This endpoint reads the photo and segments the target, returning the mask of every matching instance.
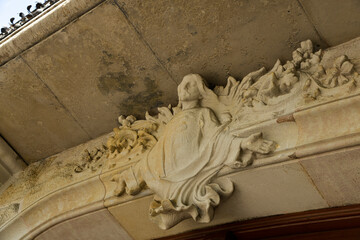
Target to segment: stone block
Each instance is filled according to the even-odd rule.
[[[340,206],[360,203],[360,146],[340,150],[330,153],[325,153],[320,155],[307,158],[301,161],[301,162],[316,186],[330,206]]]
[[[98,211],[86,214],[63,222],[45,231],[35,238],[35,240],[63,240],[65,235],[67,239],[78,239],[97,240],[101,239],[108,240],[133,240],[127,233],[107,210],[103,209]]]
[[[294,163],[278,164],[266,167],[258,168],[232,174],[229,178],[235,183],[235,191],[231,197],[223,202],[219,207],[215,209],[215,217],[212,222],[205,224],[200,224],[195,222],[191,219],[185,220],[169,230],[162,230],[154,223],[149,220],[148,211],[152,196],[146,197],[108,208],[109,210],[124,228],[128,231],[130,235],[136,239],[149,239],[167,236],[190,230],[242,220],[279,214],[289,213],[328,207],[327,203],[321,196],[300,164],[293,162]],[[141,226],[142,231],[139,231],[139,226]]]
[[[326,45],[322,43],[309,20],[297,1],[239,1],[233,0],[211,1],[188,1],[184,0],[174,1],[164,1],[160,4],[150,1],[116,0],[121,9],[176,80],[180,82],[184,75],[193,72],[203,75],[211,84],[224,85],[228,74],[237,77],[243,77],[248,73],[264,66],[271,69],[277,58],[288,61],[291,57],[291,52],[297,48],[299,42],[305,39],[310,39],[324,49]]]
[[[316,107],[294,113],[294,117],[298,128],[298,135],[297,146],[308,144],[312,144],[324,140],[329,140],[334,138],[348,135],[358,133],[360,132],[360,125],[359,121],[360,115],[360,96],[356,96],[354,97],[340,100]]]
[[[50,35],[93,8],[105,0],[78,0],[74,1],[67,1],[59,2],[55,5],[35,18],[41,18],[41,21],[32,21],[26,24],[26,27],[6,38],[6,41],[2,41],[0,45],[0,65],[2,65],[14,58],[22,52],[46,38]],[[25,10],[26,5],[22,5],[21,9]]]
[[[27,51],[23,56],[26,61],[65,105],[92,138],[108,132],[118,126],[117,117],[121,114],[127,115],[132,114],[143,118],[146,110],[154,111],[158,107],[169,103],[176,104],[176,85],[167,72],[161,67],[152,53],[129,25],[118,7],[110,2],[105,2]]]
[[[88,181],[77,183],[72,186],[67,188],[62,191],[58,191],[52,194],[50,194],[42,199],[38,200],[34,206],[30,206],[21,216],[27,226],[31,229],[42,225],[53,218],[65,213],[87,206],[92,205],[97,202],[101,202],[104,197],[105,190],[101,182],[97,176]],[[26,202],[26,196],[24,200]]]
[[[86,133],[78,123],[41,80],[37,76],[24,62],[20,57],[19,57],[0,67],[0,131],[2,135],[15,149],[21,156],[28,163],[48,156],[55,153],[60,152],[70,147],[81,143],[90,139]]]
[[[352,39],[359,36],[360,32],[360,20],[358,17],[360,10],[360,2],[356,0],[344,0],[340,1],[334,0],[323,2],[325,1],[309,0],[300,0],[301,5],[303,6],[309,18],[312,22],[317,30],[328,44],[331,46],[335,46],[336,45]]]

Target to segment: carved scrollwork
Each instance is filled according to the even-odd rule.
[[[158,125],[154,122],[146,120],[138,120],[133,116],[131,115],[127,117],[121,116],[119,118],[120,127],[114,128],[114,132],[113,136],[108,139],[107,144],[107,157],[111,163],[109,167],[114,168],[120,162],[127,162],[138,161],[144,153],[150,149],[156,144],[157,140],[153,133],[157,131]]]

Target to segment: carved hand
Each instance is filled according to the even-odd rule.
[[[259,132],[251,135],[245,139],[241,146],[243,148],[242,149],[246,150],[247,149],[254,152],[262,154],[266,154],[275,150],[276,144],[274,141],[268,140],[263,139],[262,134],[263,133]]]

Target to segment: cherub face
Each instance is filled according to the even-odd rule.
[[[193,76],[185,76],[182,81],[178,87],[178,92],[179,100],[182,101],[188,101],[199,100],[201,97],[198,87],[195,80]]]

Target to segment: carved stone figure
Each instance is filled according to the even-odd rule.
[[[211,90],[207,88],[201,76],[197,74],[186,75],[178,87],[179,103],[176,112],[166,126],[154,147],[150,150],[145,158],[124,172],[114,177],[118,184],[117,192],[119,196],[126,190],[128,194],[137,194],[146,184],[156,195],[150,207],[150,217],[158,223],[161,228],[168,229],[182,220],[190,217],[199,222],[209,222],[213,216],[213,208],[219,204],[221,196],[229,196],[233,190],[233,185],[229,180],[221,181],[213,181],[218,171],[226,165],[233,167],[246,167],[252,162],[255,153],[266,154],[274,150],[275,145],[273,141],[264,140],[261,133],[257,133],[245,138],[238,137],[235,129],[228,128],[232,118],[229,113],[224,113],[218,118],[211,109],[202,106],[201,101],[216,96]]]
[[[13,219],[34,206],[32,201],[50,196],[56,198],[59,194],[50,194],[70,187],[73,192],[84,186],[88,179],[99,184],[98,200],[103,200],[106,207],[130,200],[128,196],[122,197],[124,193],[134,195],[147,188],[154,192],[154,198],[150,206],[149,215],[162,229],[167,229],[190,217],[199,222],[209,222],[213,217],[215,207],[219,205],[222,198],[230,196],[234,189],[232,182],[224,176],[230,166],[232,171],[249,166],[253,161],[265,157],[258,165],[277,162],[297,157],[298,148],[302,157],[304,152],[313,152],[313,146],[319,146],[319,152],[324,151],[323,142],[327,145],[326,151],[333,150],[334,146],[353,146],[359,129],[348,124],[331,136],[323,131],[338,122],[354,123],[357,115],[349,112],[349,117],[345,117],[349,110],[356,109],[360,87],[359,62],[343,55],[333,55],[324,62],[322,50],[314,52],[312,44],[309,40],[301,43],[301,47],[293,51],[293,59],[283,64],[278,60],[269,72],[263,68],[248,74],[240,82],[229,75],[226,86],[217,86],[211,91],[199,74],[186,75],[178,88],[179,102],[177,106],[160,107],[156,116],[145,115],[145,120],[137,120],[132,116],[119,116],[120,126],[115,128],[103,147],[103,138],[89,145],[82,156],[78,155],[78,150],[73,149],[32,164],[2,193],[0,204],[0,225],[8,224]],[[301,141],[302,138],[312,137],[312,130],[329,115],[321,116],[321,121],[317,121],[306,129],[301,129],[315,117],[316,105],[321,105],[321,114],[329,108],[333,117],[341,107],[346,106],[340,115],[314,132],[318,136],[308,141]],[[284,129],[296,130],[300,133],[296,144],[289,141],[294,135],[283,137]],[[78,199],[85,206],[90,206],[87,196],[94,200],[91,188],[87,195],[80,191],[78,196],[85,195],[84,199]],[[349,98],[329,107],[324,107],[326,101],[334,101],[342,98]],[[279,139],[277,144],[263,138],[274,138]],[[76,209],[80,204],[73,208],[61,208],[60,212]],[[339,141],[351,136],[350,140],[339,145]],[[105,198],[103,189],[100,179],[105,187]],[[73,187],[79,180],[83,183]],[[262,129],[262,133],[253,130]],[[297,113],[302,119],[296,118]],[[308,115],[310,120],[304,120]]]
[[[168,229],[184,219],[191,218],[199,222],[208,222],[212,219],[214,209],[220,202],[220,197],[229,196],[233,191],[233,184],[224,178],[220,181],[216,176],[223,167],[240,168],[250,165],[254,160],[275,150],[275,142],[263,139],[261,132],[250,135],[244,133],[244,129],[261,121],[269,120],[292,113],[299,107],[333,99],[359,91],[360,77],[354,66],[346,56],[339,56],[334,62],[333,67],[325,69],[321,64],[322,51],[313,52],[313,46],[310,39],[301,43],[301,47],[293,51],[293,59],[283,64],[278,60],[269,72],[263,68],[248,74],[240,82],[230,76],[225,87],[217,86],[211,91],[199,74],[186,75],[178,88],[179,103],[177,107],[160,107],[158,115],[154,117],[146,113],[146,120],[137,121],[131,116],[118,118],[121,126],[114,130],[114,136],[110,138],[107,145],[110,162],[109,168],[130,166],[126,170],[112,177],[112,181],[116,183],[115,195],[121,196],[125,191],[133,196],[147,186],[156,194],[150,208],[150,216],[162,229]]]

